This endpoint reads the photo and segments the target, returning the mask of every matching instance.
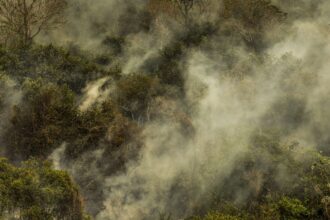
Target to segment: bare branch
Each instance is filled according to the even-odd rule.
[[[12,39],[11,45],[12,44],[23,46],[28,46],[38,34],[44,30],[47,30],[55,28],[60,24],[63,23],[63,12],[67,5],[66,0],[0,0],[0,30],[3,40]]]

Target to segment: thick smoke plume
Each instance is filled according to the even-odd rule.
[[[100,171],[97,162],[106,163],[102,158],[100,149],[83,156],[81,161],[60,166],[57,159],[57,165],[70,171],[78,179],[83,179],[83,175],[90,176],[101,182],[103,195],[98,198],[103,204],[90,210],[96,210],[96,219],[118,219],[123,220],[156,219],[160,213],[171,213],[174,219],[179,219],[193,213],[196,204],[206,202],[213,190],[222,186],[242,159],[251,151],[251,143],[256,133],[265,128],[272,127],[280,134],[280,143],[292,143],[298,141],[301,146],[324,150],[330,140],[329,131],[330,109],[330,72],[330,30],[329,21],[330,3],[326,1],[284,1],[278,0],[272,2],[288,14],[285,24],[268,31],[266,49],[256,54],[229,37],[224,37],[220,29],[198,47],[187,49],[179,61],[184,78],[184,98],[163,100],[163,108],[157,108],[157,114],[171,115],[163,120],[150,120],[141,125],[143,145],[138,158],[127,163],[125,171],[108,176]],[[133,30],[135,26],[129,26],[131,21],[118,23],[131,12],[138,12],[145,7],[146,1],[97,1],[93,2],[78,0],[72,3],[80,12],[69,12],[70,27],[76,26],[73,32],[66,32],[66,38],[61,31],[51,36],[61,39],[73,40],[84,48],[95,48],[108,33],[128,37],[120,60],[124,64],[123,73],[133,73],[142,72],[150,60],[158,58],[161,49],[170,44],[172,39],[183,34],[186,30],[174,21],[159,18],[158,23],[151,24],[152,30]],[[108,79],[102,78],[86,86],[84,101],[81,105],[81,110],[85,110],[97,102],[101,102],[115,90],[107,88],[101,93],[101,88]],[[235,202],[242,203],[258,189],[248,188],[235,191]],[[286,175],[285,168],[281,167],[278,172],[279,179],[291,179]],[[173,116],[180,112],[188,112],[184,119],[178,119]],[[254,184],[255,188],[264,183],[261,176]],[[63,152],[64,144],[61,151],[56,151],[52,156],[60,157]],[[300,117],[294,121],[290,116],[293,111]],[[88,167],[89,173],[80,172],[83,166]],[[94,206],[92,200],[86,205]],[[105,28],[106,33],[96,28]],[[184,129],[180,121],[185,120]],[[205,19],[196,17],[196,21]]]

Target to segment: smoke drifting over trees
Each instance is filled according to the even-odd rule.
[[[80,189],[53,201],[53,194],[46,194],[35,203],[24,202],[24,210],[36,210],[34,219],[46,219],[42,203],[50,199],[54,208],[65,199],[68,210],[75,210],[75,215],[65,212],[56,219],[144,220],[165,219],[219,220],[228,219],[330,219],[330,115],[329,110],[330,58],[330,5],[329,1],[295,0],[220,0],[185,1],[155,0],[72,0],[57,15],[66,22],[53,31],[41,32],[35,37],[29,37],[30,47],[9,47],[4,40],[0,53],[0,153],[20,169],[3,162],[2,166],[25,170],[20,161],[51,161],[54,165],[38,163],[46,172],[29,170],[41,179],[53,172],[66,172],[70,175],[63,184],[64,189],[76,189],[72,179]],[[21,192],[16,198],[8,196],[5,204],[0,198],[0,219],[21,209]],[[0,172],[0,195],[9,195],[7,187]],[[17,34],[5,32],[15,43]],[[2,174],[10,171],[0,167]],[[53,184],[48,190],[58,190]]]

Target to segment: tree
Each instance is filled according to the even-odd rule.
[[[223,0],[222,5],[221,17],[228,22],[232,24],[228,26],[233,31],[239,34],[245,42],[247,46],[257,51],[259,51],[265,48],[267,44],[266,39],[267,35],[267,31],[271,28],[275,28],[279,24],[286,18],[286,13],[282,12],[279,8],[272,4],[272,1],[268,0]]]
[[[123,111],[124,115],[137,121],[140,123],[146,121],[148,117],[148,107],[152,98],[156,96],[158,91],[157,88],[159,85],[157,79],[147,76],[140,74],[133,74],[122,78],[117,84],[116,96],[116,100],[118,104]]]
[[[175,3],[178,7],[180,12],[184,18],[188,18],[189,17],[189,13],[192,9],[195,4],[197,3],[197,0],[176,0],[174,1]]]
[[[78,220],[89,219],[84,216],[82,199],[75,184],[73,183],[68,174],[64,171],[53,170],[49,162],[44,162],[37,160],[30,160],[22,163],[20,167],[16,167],[10,164],[6,159],[0,158],[0,219],[13,219],[36,220],[66,219],[69,220]]]
[[[56,27],[60,24],[64,22],[63,17],[63,12],[67,5],[66,0],[0,0],[0,31],[2,35],[2,43],[17,46],[26,46],[30,45],[34,38],[42,31],[49,30]]]
[[[230,18],[235,19],[239,21],[243,24],[245,28],[253,28],[259,31],[265,27],[270,25],[283,19],[287,15],[279,9],[279,8],[272,4],[271,0],[223,0],[223,11],[222,16],[226,18]]]
[[[149,9],[150,10],[151,10],[153,14],[157,14],[157,12],[165,12],[165,13],[175,17],[183,19],[183,21],[185,25],[189,25],[191,23],[192,13],[196,7],[198,7],[200,13],[205,9],[205,5],[208,0],[151,0],[148,5]]]
[[[59,86],[39,80],[27,80],[23,85],[23,89],[24,93],[23,97],[24,101],[14,107],[12,116],[10,119],[11,125],[8,130],[4,134],[4,140],[9,147],[7,152],[9,157],[27,159],[31,156],[36,157],[46,157],[58,146],[72,136],[74,130],[73,126],[77,120],[77,108],[74,103],[75,97],[71,90],[64,86]]]

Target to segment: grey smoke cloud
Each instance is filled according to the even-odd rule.
[[[184,69],[186,101],[191,104],[190,120],[195,132],[189,136],[181,130],[179,123],[174,120],[154,121],[145,124],[143,130],[144,146],[141,150],[138,160],[133,160],[127,164],[126,171],[112,176],[107,176],[98,171],[97,165],[90,165],[89,175],[104,182],[102,188],[104,195],[102,210],[95,219],[118,219],[123,220],[156,219],[160,212],[171,213],[175,219],[191,214],[195,204],[206,199],[210,192],[221,185],[230,175],[240,159],[250,152],[251,138],[261,126],[273,126],[281,131],[281,142],[299,141],[302,146],[316,148],[330,142],[329,134],[330,104],[328,97],[330,93],[330,63],[328,59],[330,52],[329,26],[328,22],[330,5],[327,1],[273,1],[289,14],[289,21],[282,27],[281,36],[272,36],[277,39],[271,42],[261,61],[257,62],[259,58],[239,45],[224,44],[216,34],[199,48],[191,49],[181,62]],[[122,10],[129,3],[139,8],[143,6],[144,2],[97,1],[80,17],[71,23],[77,22],[77,43],[87,47],[97,45],[101,37],[90,31],[93,27],[89,21],[94,20],[109,25],[109,31],[117,32],[116,23]],[[123,58],[125,64],[122,72],[127,73],[138,71],[147,59],[157,55],[158,51],[170,42],[173,33],[165,28],[147,32],[132,33],[128,38]],[[93,84],[88,85],[85,90],[86,98],[81,107],[85,110],[101,97],[107,96],[111,93],[98,94],[104,79],[100,79]],[[84,161],[101,160],[100,150],[92,154],[83,156],[83,160],[67,168],[75,176],[80,176]],[[296,108],[304,114],[299,123],[286,120]],[[217,50],[225,47],[237,61],[234,65],[228,65],[225,55]],[[289,179],[284,167],[278,167],[279,181]],[[272,112],[277,105],[282,117],[265,120]],[[238,202],[243,202],[250,192],[246,191],[235,197]],[[77,1],[82,7],[88,5],[88,1]],[[162,38],[161,29],[169,35]],[[243,75],[243,77],[233,77],[229,74]],[[262,186],[262,176],[257,184]]]
[[[13,107],[21,102],[22,94],[22,92],[18,87],[15,81],[8,77],[0,73],[0,111],[1,109],[0,118],[0,155],[4,155],[5,153],[3,147],[3,143],[2,136],[6,128],[9,126],[10,122],[10,118],[13,113]]]
[[[75,44],[87,50],[92,50],[95,52],[100,48],[101,41],[109,34],[117,34],[130,27],[125,23],[120,23],[121,19],[127,15],[129,9],[140,10],[143,8],[146,2],[145,0],[98,0],[94,1],[84,0],[74,0],[69,2],[69,6],[66,12],[66,23],[62,28],[42,36],[38,39],[41,42],[47,43],[52,42],[60,45]]]
[[[242,158],[249,149],[250,139],[265,114],[281,94],[280,85],[283,72],[274,70],[272,77],[267,78],[263,71],[271,70],[261,66],[255,66],[255,75],[243,81],[234,81],[230,78],[222,76],[226,69],[218,68],[219,57],[215,60],[210,60],[205,54],[193,51],[188,59],[186,79],[187,87],[186,92],[194,95],[196,88],[202,88],[203,97],[195,102],[195,110],[191,120],[196,132],[193,137],[185,136],[174,123],[153,123],[146,126],[144,133],[146,138],[144,147],[141,153],[141,158],[138,162],[131,165],[126,173],[108,178],[105,190],[108,189],[107,198],[104,203],[106,209],[99,215],[97,219],[152,219],[157,218],[158,211],[165,210],[176,218],[181,217],[183,213],[187,215],[193,211],[193,204],[197,203],[215,187],[223,182],[235,167],[236,161]],[[186,201],[181,199],[182,193],[172,194],[173,187],[181,177],[186,191],[182,194],[190,199]],[[135,192],[140,193],[137,197],[133,196]],[[189,203],[184,205],[180,204],[180,201]],[[196,98],[192,95],[191,100]]]

